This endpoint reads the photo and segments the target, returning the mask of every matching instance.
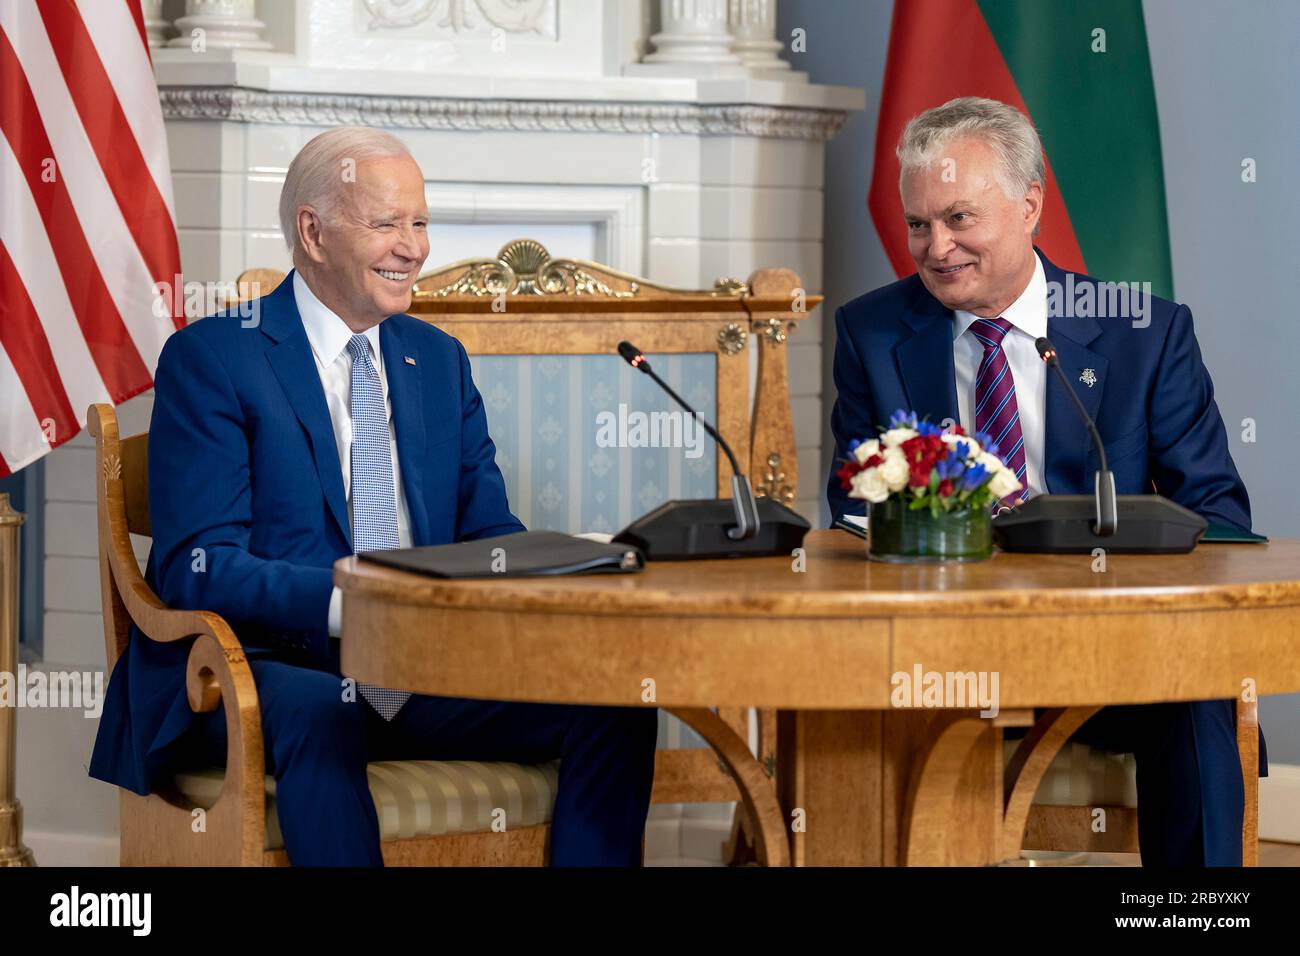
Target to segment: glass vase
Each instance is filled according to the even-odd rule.
[[[867,553],[871,560],[900,563],[967,562],[986,560],[992,553],[991,511],[985,507],[967,508],[932,515],[928,508],[909,510],[906,502],[894,496],[883,502],[869,504],[869,529]]]

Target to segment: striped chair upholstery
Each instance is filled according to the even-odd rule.
[[[1058,806],[1106,806],[1137,807],[1136,764],[1132,754],[1111,753],[1072,740],[1059,751],[1044,776],[1034,799],[1035,804]],[[1009,739],[1004,742],[1004,760],[1009,762],[1021,740]]]
[[[559,761],[530,765],[503,762],[394,760],[370,763],[367,768],[370,791],[376,803],[382,841],[456,833],[490,831],[495,808],[504,810],[505,825],[512,829],[550,822],[556,792]],[[209,809],[216,803],[224,782],[224,768],[214,767],[177,774],[174,779],[177,789],[197,806]],[[266,851],[283,849],[283,839],[278,820],[275,779],[268,774],[265,779],[266,803]]]

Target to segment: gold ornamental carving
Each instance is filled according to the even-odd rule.
[[[795,489],[789,485],[787,473],[781,469],[781,454],[773,452],[768,455],[767,460],[768,472],[755,487],[755,494],[760,497],[770,497],[779,502],[787,504],[793,502],[795,495]]]
[[[774,346],[778,346],[784,343],[788,337],[788,330],[794,330],[794,323],[789,323],[775,317],[771,317],[765,320],[755,320],[752,324],[752,329],[755,334],[763,336]]]
[[[506,244],[493,259],[468,259],[420,277],[414,285],[414,296],[417,300],[465,296],[482,297],[555,295],[604,297],[618,299],[635,298],[648,288],[670,293],[720,297],[740,297],[749,293],[748,283],[733,278],[721,278],[715,281],[713,289],[706,291],[674,289],[582,259],[554,258],[540,242],[532,239],[519,239]],[[449,274],[455,277],[449,282],[438,286],[436,280]]]
[[[717,338],[720,350],[729,355],[736,355],[744,349],[748,333],[741,325],[734,323],[728,323],[719,332]]]

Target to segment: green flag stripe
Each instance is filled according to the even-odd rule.
[[[1105,280],[1150,281],[1156,295],[1173,297],[1173,285],[1157,109],[1140,0],[1092,0],[1088,4],[1034,0],[978,0],[979,7],[1036,124],[1063,194],[1089,273]],[[1096,30],[1104,30],[1105,52],[1093,52],[1103,38]]]

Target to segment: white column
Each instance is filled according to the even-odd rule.
[[[751,73],[776,78],[770,74],[783,73],[787,79],[806,78],[806,74],[792,74],[790,64],[777,55],[784,45],[776,39],[776,0],[729,0],[729,28],[734,39],[733,50]]]
[[[166,46],[165,32],[172,26],[162,15],[163,0],[141,0],[143,20],[150,49]]]
[[[259,37],[264,25],[255,15],[255,0],[186,0],[186,15],[176,21],[175,25],[181,34],[170,41],[170,46],[192,48],[201,40],[203,50],[238,49],[269,49],[272,45]],[[196,36],[195,30],[203,31]]]
[[[710,77],[744,76],[746,72],[740,59],[732,50],[733,39],[728,29],[728,13],[727,0],[660,0],[661,30],[649,38],[656,51],[644,57],[641,65],[630,66],[626,72],[648,75]]]

